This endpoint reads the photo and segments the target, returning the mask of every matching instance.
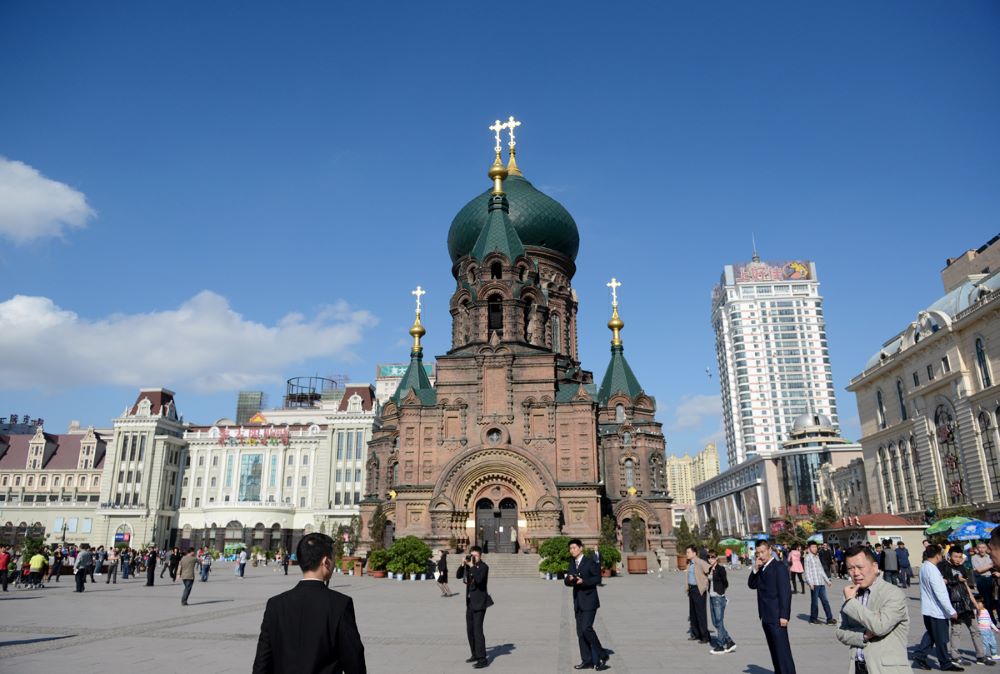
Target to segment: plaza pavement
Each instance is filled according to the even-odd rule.
[[[287,578],[272,567],[248,568],[245,580],[234,577],[231,564],[216,564],[209,583],[196,582],[188,608],[179,604],[182,583],[157,579],[155,588],[145,588],[143,579],[88,585],[85,594],[74,594],[71,576],[38,591],[12,590],[0,598],[0,672],[7,674],[65,672],[143,671],[148,672],[250,672],[265,599],[292,586],[300,578],[293,566]],[[615,652],[610,661],[613,672],[639,674],[665,671],[760,674],[772,671],[756,612],[755,596],[746,587],[746,571],[731,572],[730,603],[725,622],[739,648],[730,655],[710,655],[706,646],[686,640],[687,602],[683,594],[685,577],[678,573],[605,579],[596,628],[605,646]],[[336,575],[330,586],[353,597],[370,672],[469,672],[468,649],[465,633],[463,595],[440,599],[437,584]],[[492,578],[489,589],[497,604],[487,612],[486,634],[492,672],[570,672],[579,659],[570,590],[557,581]],[[847,649],[835,641],[834,627],[808,625],[809,595],[793,595],[792,646],[799,672],[847,674]],[[917,586],[908,590],[911,620],[910,643],[917,643],[922,633]],[[835,581],[831,593],[833,610],[837,613],[844,581]],[[459,593],[464,587],[453,579],[451,588]],[[969,671],[986,670],[976,664]]]

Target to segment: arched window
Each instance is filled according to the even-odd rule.
[[[29,487],[34,485],[34,476],[28,476],[27,482],[27,486],[29,486]]]
[[[903,386],[901,380],[897,378],[896,385],[897,396],[900,409],[901,421],[907,421],[908,417],[907,409],[904,397]]]
[[[909,451],[905,440],[901,439],[898,444],[899,452],[899,462],[902,467],[904,490],[906,494],[906,501],[905,506],[906,510],[911,511],[916,510],[916,500],[914,495],[915,485],[913,481],[912,457]]]
[[[622,438],[623,446],[627,447],[631,445],[632,438],[632,434],[627,431],[623,433]]]
[[[922,507],[922,493],[923,491],[922,476],[920,464],[920,456],[913,436],[911,435],[908,443],[914,475],[914,487],[915,509]]]
[[[79,483],[80,488],[85,488],[87,485],[87,480],[86,476],[81,476]]]
[[[620,403],[615,406],[615,423],[624,423],[625,419],[625,409],[623,404]]]
[[[986,389],[992,385],[988,361],[982,338],[977,338],[975,344],[977,365],[982,386]]]
[[[988,412],[984,411],[979,414],[978,419],[983,450],[987,473],[993,500],[1000,499],[1000,465],[995,438],[995,430],[992,426],[991,416]]]
[[[533,303],[529,300],[528,300],[525,305],[523,320],[524,338],[525,342],[532,343],[533,337],[532,333],[534,325],[534,318],[535,308]]]
[[[500,280],[502,277],[502,267],[500,262],[496,261],[491,264],[491,279],[496,280]]]
[[[901,480],[901,469],[898,451],[895,443],[890,443],[888,450],[889,462],[895,498],[895,512],[905,509],[905,494]]]
[[[498,295],[493,295],[488,298],[488,330],[497,332],[499,337],[503,337],[503,315],[502,298]]]
[[[395,462],[390,466],[389,473],[389,478],[390,486],[398,485],[399,481],[399,462]]]
[[[43,475],[40,479],[40,486],[43,487],[47,486],[47,477]]]
[[[885,446],[881,446],[878,451],[878,465],[882,484],[884,501],[887,509],[895,510],[894,497],[891,489],[890,478],[889,457]]]
[[[627,459],[624,464],[626,488],[631,488],[635,486],[635,467],[633,459]]]
[[[17,475],[19,476],[15,476],[15,482],[14,486],[20,486],[21,484],[21,476]]]
[[[884,429],[887,427],[885,410],[883,395],[880,389],[876,391],[876,402],[877,420],[879,429]]]
[[[73,487],[73,477],[71,476],[67,476],[66,481],[66,487],[69,488]]]
[[[935,435],[937,440],[940,456],[947,502],[951,505],[961,505],[965,500],[961,468],[961,458],[958,439],[957,426],[951,413],[945,405],[939,405],[935,413]]]
[[[558,314],[554,314],[551,319],[552,339],[552,350],[557,353],[561,353],[562,348],[561,335],[562,337],[561,328],[561,322]]]

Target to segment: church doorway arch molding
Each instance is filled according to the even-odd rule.
[[[548,470],[530,455],[517,447],[506,446],[479,449],[459,455],[452,459],[442,472],[434,489],[435,496],[445,496],[458,510],[475,511],[475,496],[491,483],[507,486],[513,493],[504,495],[514,498],[521,509],[534,509],[536,504],[548,495],[558,500],[558,491],[554,480]]]

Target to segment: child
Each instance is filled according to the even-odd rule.
[[[986,657],[995,660],[999,659],[996,639],[993,632],[1000,632],[1000,629],[994,623],[981,598],[977,597],[977,611],[978,623],[982,638]]]

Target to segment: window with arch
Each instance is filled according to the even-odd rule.
[[[981,383],[984,388],[992,386],[991,377],[988,360],[985,350],[984,344],[982,338],[977,338],[975,342],[976,358],[978,372]]]
[[[905,401],[903,387],[901,379],[897,379],[896,384],[896,391],[900,410],[901,420],[906,422],[908,419],[908,413]]]
[[[6,487],[9,483],[9,476],[5,475],[4,475],[2,479],[2,486]]]
[[[497,332],[499,336],[503,337],[503,314],[502,297],[499,295],[491,295],[488,299],[488,330],[492,332]]]
[[[43,487],[47,486],[47,477],[43,475],[40,479],[40,486]]]
[[[961,466],[961,458],[957,430],[957,425],[948,407],[942,404],[938,406],[934,416],[935,426],[935,435],[940,456],[945,488],[945,497],[950,505],[960,505],[965,500]]]
[[[631,459],[627,459],[624,463],[625,483],[626,489],[635,487],[635,462]]]
[[[81,476],[80,478],[79,485],[81,488],[85,488],[87,485],[87,477],[85,476]]]
[[[34,476],[28,476],[27,481],[27,486],[29,486],[29,487],[34,485]]]
[[[890,473],[888,452],[885,446],[880,446],[878,453],[878,464],[883,490],[884,500],[887,505],[895,508],[894,500],[890,482]]]
[[[991,493],[994,500],[1000,499],[1000,463],[998,459],[997,445],[995,439],[996,431],[992,424],[992,418],[989,412],[983,411],[978,415],[979,427],[984,456]]]
[[[615,423],[625,423],[625,408],[623,404],[620,403],[615,406]]]
[[[888,448],[889,464],[895,497],[896,512],[905,509],[905,493],[901,479],[901,469],[898,450],[896,444],[891,442]]]
[[[492,280],[500,280],[502,277],[502,264],[498,261],[496,261],[491,264],[490,271]]]
[[[551,319],[552,339],[552,349],[554,352],[561,353],[562,349],[562,343],[561,339],[562,335],[561,330],[561,322],[559,314],[554,314]]]
[[[632,444],[632,435],[629,431],[625,431],[622,435],[623,446],[628,447]]]
[[[884,429],[887,427],[884,400],[881,390],[876,390],[876,404],[877,420],[879,429]]]
[[[913,435],[910,435],[908,443],[914,477],[914,488],[912,492],[914,496],[914,501],[915,509],[919,509],[922,505],[921,501],[922,487],[922,477],[920,465],[920,458]]]
[[[398,461],[392,463],[389,469],[389,482],[390,486],[398,485],[399,481],[399,465]]]
[[[14,486],[20,486],[21,484],[21,476],[15,476],[15,482]]]

